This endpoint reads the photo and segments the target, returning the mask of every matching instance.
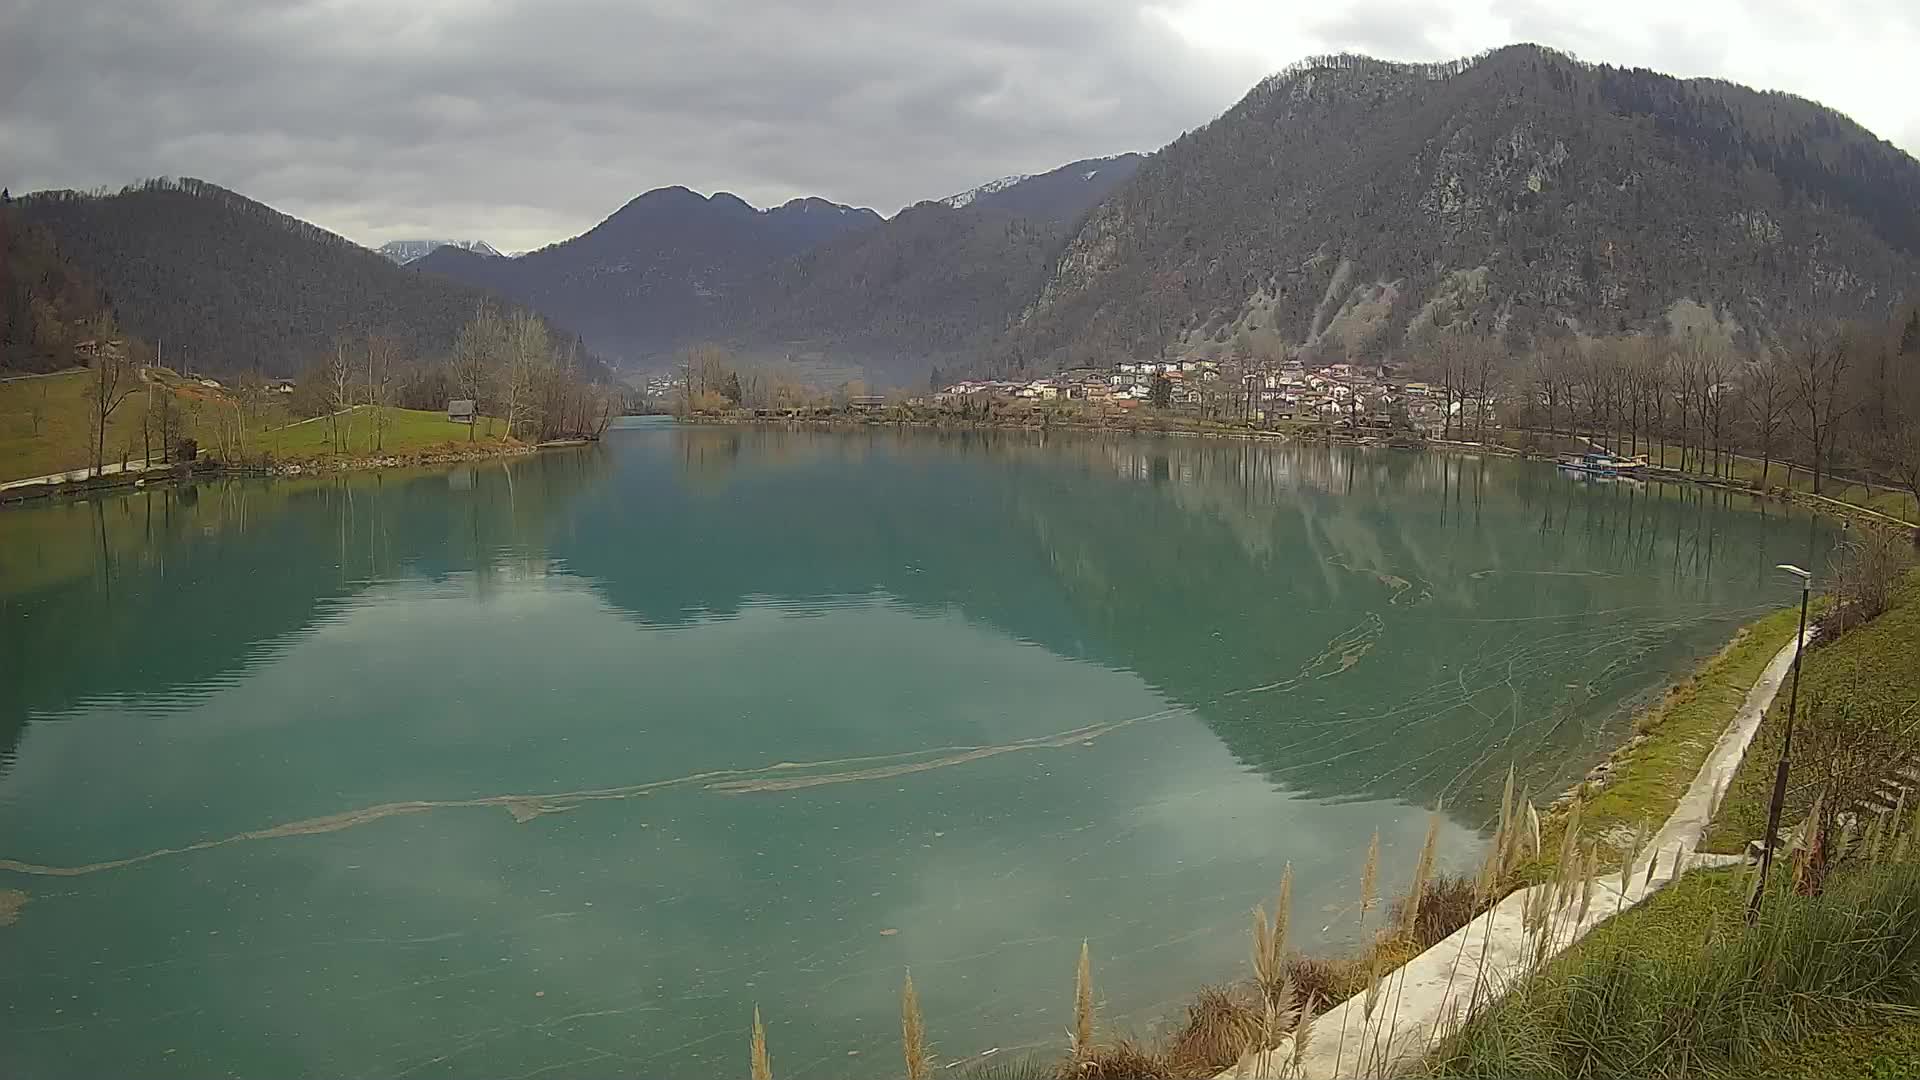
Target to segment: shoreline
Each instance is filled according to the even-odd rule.
[[[1069,421],[1041,423],[967,419],[887,418],[836,413],[822,416],[703,416],[675,421],[690,426],[733,426],[780,430],[850,431],[879,428],[961,432],[999,431],[1044,434],[1057,431],[1106,435],[1212,438],[1230,441],[1288,443],[1329,446],[1346,445],[1419,451],[1447,451],[1551,462],[1553,456],[1496,443],[1383,433],[1354,435],[1315,426],[1302,426],[1292,430],[1243,428],[1199,422],[1160,426],[1148,424],[1112,424]],[[1797,506],[1821,514],[1871,527],[1908,531],[1920,546],[1920,525],[1844,500],[1781,487],[1758,488],[1703,475],[1698,476],[1669,469],[1652,470],[1638,481],[1704,487]],[[1568,434],[1524,431],[1550,438],[1579,438]]]
[[[322,458],[264,465],[230,464],[208,459],[137,471],[117,472],[82,479],[28,484],[0,490],[0,511],[52,499],[210,479],[292,477],[444,465],[527,456],[545,450],[576,448],[597,441],[583,438],[554,440],[537,444],[512,443],[458,448],[456,443],[409,452]]]

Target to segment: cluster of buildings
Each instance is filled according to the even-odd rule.
[[[1109,369],[1083,368],[1064,370],[1053,376],[1028,380],[968,380],[952,384],[934,395],[937,403],[951,404],[988,399],[1050,401],[1073,400],[1109,403],[1126,409],[1151,400],[1156,379],[1164,376],[1170,384],[1170,405],[1199,405],[1203,401],[1202,385],[1219,382],[1222,377],[1219,363],[1212,361],[1169,361],[1165,362],[1122,362]]]
[[[1374,427],[1395,426],[1402,416],[1412,427],[1440,431],[1450,411],[1456,419],[1475,404],[1423,382],[1391,380],[1380,367],[1337,362],[1313,367],[1298,359],[1272,364],[1220,362],[1206,358],[1157,361],[1121,361],[1109,369],[1081,368],[1029,380],[986,379],[956,382],[934,394],[936,403],[954,405],[983,401],[1082,401],[1128,410],[1153,401],[1156,382],[1166,380],[1167,407],[1214,418],[1266,422],[1289,419]]]

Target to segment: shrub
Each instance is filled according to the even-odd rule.
[[[1292,979],[1297,995],[1303,1000],[1310,998],[1330,1007],[1364,990],[1368,981],[1366,966],[1357,960],[1298,955],[1292,955],[1286,961],[1288,976]]]
[[[1167,1043],[1166,1056],[1169,1065],[1178,1074],[1188,1076],[1212,1076],[1232,1066],[1261,1035],[1263,1016],[1251,1001],[1243,1001],[1224,987],[1203,988],[1188,1008],[1185,1021],[1176,1029]]]
[[[1135,1041],[1124,1039],[1109,1046],[1099,1047],[1077,1060],[1070,1060],[1061,1064],[1056,1074],[1061,1080],[1176,1080],[1175,1075],[1165,1060]]]
[[[1814,621],[1819,630],[1814,645],[1830,644],[1849,630],[1869,622],[1885,612],[1891,604],[1894,592],[1911,557],[1910,547],[1897,535],[1889,531],[1862,529],[1858,538],[1839,545],[1831,561],[1829,603]]]
[[[1052,1060],[1035,1057],[996,1058],[959,1070],[957,1075],[963,1080],[1054,1080],[1059,1071],[1058,1063]]]
[[[1406,909],[1410,898],[1395,900],[1392,915],[1396,923],[1409,926],[1411,943],[1416,953],[1431,948],[1471,921],[1479,912],[1481,906],[1473,880],[1464,876],[1443,875],[1427,882],[1409,921]]]

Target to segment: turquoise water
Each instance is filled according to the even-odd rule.
[[[899,981],[910,967],[942,1058],[1060,1046],[1080,941],[1090,942],[1105,1027],[1148,1033],[1196,986],[1241,972],[1247,914],[1294,865],[1297,942],[1335,950],[1368,934],[1353,904],[1367,837],[1380,830],[1387,892],[1405,880],[1434,802],[1445,797],[1441,863],[1464,868],[1477,856],[1488,794],[1512,762],[1535,791],[1564,789],[1619,740],[1629,708],[1758,614],[1793,598],[1771,565],[1824,558],[1826,527],[1718,492],[1582,482],[1540,464],[1368,450],[1004,434],[756,432],[635,422],[596,447],[443,471],[225,483],[0,513],[0,887],[26,896],[0,937],[0,1061],[7,1076],[717,1077],[744,1074],[752,1008],[765,1014],[777,1076],[869,1078],[897,1073]]]

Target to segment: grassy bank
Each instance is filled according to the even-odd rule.
[[[1616,835],[1642,824],[1655,829],[1671,814],[1760,675],[1779,650],[1791,641],[1798,622],[1798,609],[1784,609],[1740,629],[1726,647],[1698,667],[1690,677],[1670,687],[1660,700],[1635,719],[1636,739],[1613,756],[1603,782],[1582,784],[1583,818],[1589,830],[1601,836]]]
[[[1816,745],[1826,732],[1871,709],[1910,714],[1920,702],[1920,570],[1909,570],[1895,589],[1888,611],[1872,621],[1848,632],[1837,640],[1808,650],[1802,662],[1795,754],[1804,758],[1804,749]],[[1724,796],[1702,847],[1710,851],[1739,852],[1747,841],[1763,836],[1779,750],[1785,731],[1791,695],[1783,690],[1765,717],[1746,756]],[[1790,783],[1782,821],[1795,822],[1807,816],[1818,787],[1809,781],[1803,770],[1799,780]]]
[[[1751,873],[1743,869],[1695,872],[1597,929],[1582,942],[1521,981],[1501,1002],[1472,1016],[1426,1063],[1429,1076],[1456,1078],[1505,1078],[1772,1077],[1812,1068],[1811,1075],[1862,1080],[1883,1076],[1878,1064],[1901,1061],[1901,1046],[1912,1045],[1914,1009],[1920,1008],[1920,861],[1855,858],[1816,896],[1799,895],[1780,873],[1754,928],[1743,921]]]
[[[494,422],[482,417],[478,431],[470,431],[468,425],[448,421],[442,412],[390,408],[385,411],[383,429],[376,434],[371,411],[363,406],[338,417],[341,450],[336,450],[334,439],[334,418],[323,417],[275,426],[247,437],[246,449],[249,454],[267,453],[277,464],[316,463],[342,458],[356,458],[377,455],[406,455],[443,447],[450,449],[501,447],[511,443],[490,431]]]
[[[407,457],[435,450],[502,449],[518,445],[499,436],[497,422],[484,417],[473,442],[467,425],[450,422],[442,412],[389,408],[377,433],[370,408],[355,408],[337,418],[340,450],[335,441],[336,420],[326,417],[303,420],[293,416],[275,399],[258,409],[241,434],[242,457],[270,457],[275,464],[316,464],[381,455]],[[0,383],[0,482],[85,469],[92,460],[88,372],[76,372]],[[203,454],[217,453],[220,419],[232,416],[233,403],[224,393],[155,370],[150,381],[118,406],[109,422],[106,459],[112,463],[143,456],[142,421],[154,394],[172,393],[184,435],[194,438]]]
[[[1810,849],[1798,841],[1776,866],[1757,926],[1748,928],[1744,916],[1754,872],[1746,867],[1693,874],[1604,925],[1574,948],[1527,977],[1501,1003],[1475,1016],[1426,1063],[1433,1077],[1544,1077],[1832,1077],[1841,1080],[1920,1080],[1920,842],[1910,804],[1886,829],[1831,826]],[[1805,654],[1794,775],[1783,820],[1805,821],[1829,776],[1871,786],[1917,746],[1910,734],[1920,720],[1920,569],[1899,577],[1886,612]],[[1719,808],[1707,846],[1736,849],[1762,833],[1790,695],[1778,695]],[[1734,670],[1747,649],[1771,655],[1752,628],[1701,672]],[[1790,639],[1797,612],[1783,612],[1758,625],[1780,641]],[[1670,695],[1667,723],[1689,694],[1684,688]],[[1715,712],[1709,687],[1696,701]]]
[[[85,467],[91,460],[87,371],[77,371],[41,377],[0,382],[0,482]],[[139,393],[120,405],[108,424],[108,457],[115,462],[130,436],[137,447],[145,393]]]
[[[1920,1019],[1903,1018],[1896,1014],[1877,1018],[1808,1037],[1781,1049],[1764,1067],[1748,1071],[1739,1080],[1920,1080]]]
[[[1892,488],[1853,482],[1839,477],[1825,476],[1822,480],[1822,495],[1910,522],[1920,522],[1920,509],[1911,493]],[[1807,470],[1796,466],[1790,469],[1779,460],[1769,462],[1763,482],[1760,459],[1734,455],[1730,459],[1732,482],[1770,489],[1785,489],[1804,494],[1813,494],[1812,474]],[[1674,469],[1680,468],[1681,452],[1677,447],[1666,447],[1663,454],[1656,450],[1641,449],[1651,463]],[[1687,454],[1689,464],[1697,471],[1697,451]]]
[[[1288,1011],[1310,1009],[1313,1014],[1392,985],[1392,972],[1522,884],[1552,880],[1570,819],[1567,810],[1544,817],[1535,849],[1525,808],[1515,805],[1512,828],[1503,827],[1493,853],[1478,879],[1429,878],[1416,866],[1412,895],[1388,904],[1370,943],[1353,955],[1334,957],[1283,956],[1286,919],[1275,920],[1254,931],[1249,968],[1256,974],[1231,986],[1205,988],[1154,1039],[1106,1040],[1082,1056],[1002,1063],[982,1074],[1016,1080],[1092,1075],[1144,1080],[1199,1080],[1216,1076],[1255,1043],[1273,1045],[1302,1022]],[[1635,718],[1635,741],[1612,757],[1604,780],[1581,785],[1579,833],[1568,847],[1588,860],[1584,840],[1598,841],[1602,865],[1609,846],[1640,828],[1651,831],[1670,815],[1766,666],[1795,633],[1798,608],[1779,611],[1740,629],[1729,643]],[[1682,954],[1697,946],[1704,918],[1718,919],[1721,897],[1688,879],[1682,888],[1661,895],[1662,912],[1601,933],[1634,940],[1631,950]],[[1370,883],[1379,869],[1369,857],[1359,879]],[[1266,909],[1285,911],[1285,887]],[[1370,886],[1362,884],[1361,903],[1369,903]],[[1534,1075],[1493,1071],[1468,1075]],[[1310,1038],[1338,1038],[1331,1030]],[[1263,1011],[1268,1000],[1275,1002],[1274,1014]],[[1602,866],[1582,862],[1589,874]]]

